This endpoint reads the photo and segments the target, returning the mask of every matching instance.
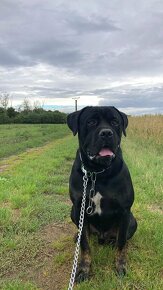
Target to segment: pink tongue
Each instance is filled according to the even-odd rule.
[[[113,153],[110,149],[105,148],[101,149],[101,151],[99,153],[99,155],[103,157],[104,156],[112,156],[113,154]]]

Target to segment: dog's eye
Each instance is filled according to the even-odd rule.
[[[113,119],[111,122],[111,125],[116,126],[120,125],[119,124],[118,120],[117,119]]]
[[[88,126],[93,126],[97,124],[97,121],[94,119],[89,120],[87,122]]]

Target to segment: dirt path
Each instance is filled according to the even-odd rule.
[[[15,281],[17,280],[22,281],[23,284],[30,282],[41,290],[62,290],[67,288],[68,286],[71,270],[72,265],[75,246],[73,239],[76,230],[72,223],[53,223],[46,226],[39,231],[35,237],[35,240],[41,240],[41,246],[38,244],[37,252],[34,259],[28,259],[24,253],[17,265],[15,264],[13,268],[8,271],[2,278],[8,278],[8,281]]]
[[[43,264],[41,266],[36,268],[34,267],[29,268],[27,274],[26,278],[32,282],[33,282],[39,287],[44,290],[60,290],[64,288],[68,283],[71,270],[73,254],[74,249],[73,236],[75,232],[75,229],[72,224],[58,224],[54,223],[48,226],[41,230],[40,235],[43,240],[45,244],[45,248],[41,250],[37,258],[37,265]]]

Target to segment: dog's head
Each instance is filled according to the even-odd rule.
[[[67,122],[69,127],[72,131],[75,136],[78,132],[80,150],[88,159],[97,164],[104,165],[109,164],[111,159],[115,156],[119,148],[121,140],[122,132],[126,137],[126,129],[128,124],[128,120],[126,114],[125,114],[114,107],[108,106],[103,107],[86,107],[79,111],[72,113],[68,115]]]

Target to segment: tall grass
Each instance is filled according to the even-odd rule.
[[[144,141],[142,142],[147,141],[148,144],[150,144],[150,142],[155,145],[158,149],[161,149],[161,145],[163,144],[163,115],[154,115],[156,116],[150,115],[144,115],[146,116],[133,117],[129,117],[129,122],[128,133],[130,138],[139,138],[139,142]]]

